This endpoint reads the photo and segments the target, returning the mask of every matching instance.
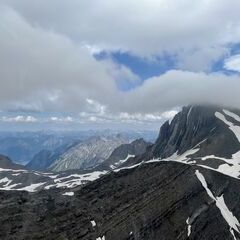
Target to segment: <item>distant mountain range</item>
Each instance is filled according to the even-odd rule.
[[[55,149],[51,150],[44,149],[42,150],[33,157],[33,158],[26,166],[27,169],[34,170],[42,171],[46,170],[63,154],[70,149],[74,147],[82,141],[78,140],[74,141],[69,141],[69,142],[62,145]]]
[[[240,239],[240,178],[240,111],[235,109],[228,109],[216,106],[188,106],[176,115],[173,120],[162,125],[158,138],[154,144],[150,144],[141,140],[117,146],[104,160],[88,171],[76,170],[55,173],[39,172],[21,169],[17,170],[0,168],[0,175],[1,199],[0,210],[0,239],[46,239],[47,235],[54,239],[113,240],[184,240],[188,239],[201,240],[219,239],[221,240]],[[5,191],[14,189],[19,191]]]
[[[40,151],[44,150],[48,151],[52,151],[62,145],[66,144],[80,138],[73,136],[65,136],[60,134],[56,134],[41,132],[24,132],[22,133],[16,133],[0,134],[0,154],[8,156],[15,162],[19,164],[25,165]]]
[[[27,164],[35,158],[35,162],[41,155],[44,156],[43,161],[44,162],[45,157],[49,157],[58,153],[61,148],[64,150],[67,146],[81,141],[85,141],[90,138],[99,136],[109,138],[116,136],[120,132],[109,130],[98,131],[90,130],[84,131],[62,131],[57,132],[53,131],[45,132],[47,131],[29,132],[0,132],[0,154],[7,156],[13,160],[16,163],[23,165]],[[121,131],[120,134],[124,140],[132,141],[138,138],[143,138],[149,141],[155,141],[157,135],[157,131]],[[45,164],[39,168],[42,169]]]
[[[61,155],[52,164],[49,168],[54,171],[62,171],[72,169],[79,169],[84,170],[93,168],[97,165],[103,162],[108,158],[115,148],[116,148],[127,141],[120,136],[108,138],[98,137],[93,137],[86,141],[80,143],[70,148]]]
[[[68,187],[70,188],[80,186],[96,179],[114,169],[119,167],[131,157],[133,157],[142,154],[150,144],[141,139],[139,139],[127,144],[122,144],[114,149],[108,158],[101,163],[97,163],[90,169],[67,169],[67,171],[55,172],[42,170],[51,165],[51,161],[59,158],[70,150],[70,151],[74,151],[79,148],[79,143],[76,143],[59,148],[54,154],[47,151],[43,151],[38,155],[25,167],[13,163],[9,158],[0,155],[0,167],[4,168],[0,172],[0,176],[3,180],[0,180],[0,190],[25,190],[30,192],[34,192],[43,189],[47,190],[51,188],[64,188]],[[100,153],[105,149],[110,150],[109,145],[113,146],[120,141],[121,137],[115,137],[112,140],[98,137],[89,139],[86,143],[91,143],[89,153],[92,148],[95,152],[94,159],[96,159],[96,152],[100,146],[102,147]],[[80,158],[80,165],[83,158]],[[87,157],[92,157],[92,155],[87,155]],[[96,147],[91,145],[96,144]],[[86,162],[89,159],[85,159]]]

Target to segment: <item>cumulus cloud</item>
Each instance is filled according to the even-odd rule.
[[[226,59],[224,63],[224,67],[225,69],[235,71],[240,72],[240,54],[238,54],[233,56],[232,56]]]
[[[0,108],[4,110],[33,111],[58,111],[79,113],[79,119],[53,117],[52,121],[64,122],[85,121],[96,122],[100,121],[143,122],[159,121],[165,118],[169,118],[175,114],[175,107],[195,103],[208,103],[229,105],[236,107],[240,106],[240,80],[237,74],[229,76],[222,73],[210,73],[211,65],[219,59],[230,55],[229,46],[240,41],[240,21],[239,16],[240,2],[236,0],[224,0],[198,1],[182,0],[178,1],[168,0],[136,0],[130,1],[122,0],[108,1],[102,0],[64,1],[0,0],[0,63],[1,67],[0,76]],[[110,60],[99,61],[94,58],[93,53],[118,51],[153,60],[161,55],[168,54],[175,56],[177,70],[170,70],[164,74],[143,81],[127,67]],[[239,54],[225,60],[225,69],[239,71]],[[126,91],[119,89],[124,82],[135,87],[130,90]]]
[[[139,87],[129,92],[125,93],[125,98],[122,98],[121,102],[115,104],[121,109],[123,109],[128,112],[136,111],[137,112],[146,111],[153,112],[157,110],[162,111],[170,109],[176,106],[181,106],[191,104],[196,104],[200,103],[205,104],[209,103],[226,106],[239,107],[240,105],[240,97],[239,93],[240,85],[240,80],[238,75],[233,75],[229,76],[221,73],[206,73],[202,72],[198,73],[178,70],[172,70],[160,76],[151,78],[146,81]]]
[[[113,69],[114,63],[109,64],[107,61],[98,62],[85,47],[74,43],[72,40],[65,36],[33,26],[30,24],[15,11],[7,6],[0,5],[0,14],[1,18],[0,29],[0,47],[1,51],[0,62],[1,66],[0,77],[1,81],[0,98],[0,104],[2,108],[21,109],[27,108],[29,110],[41,110],[52,109],[59,110],[64,108],[70,110],[68,111],[84,108],[85,99],[90,97],[108,101],[111,94],[117,93],[117,85],[115,80],[109,73],[109,68]],[[120,74],[123,77],[132,79],[133,75],[130,70],[124,71],[120,67],[115,67],[113,71],[116,75]]]
[[[94,51],[104,50],[109,51],[122,51],[127,52],[144,57],[152,57],[167,52],[173,54],[177,54],[181,65],[185,64],[184,68],[208,68],[210,63],[226,52],[225,46],[230,43],[238,43],[240,39],[240,21],[239,17],[240,3],[238,0],[221,0],[201,1],[179,0],[181,1],[167,0],[133,0],[130,2],[126,0],[117,0],[113,1],[99,0],[82,0],[62,1],[54,0],[50,1],[12,0],[1,0],[18,11],[34,26],[40,26],[45,29],[52,29],[55,31],[68,36],[74,41],[80,42],[84,44]],[[190,57],[196,61],[200,61],[200,65],[194,65],[194,61],[189,60]]]
[[[68,116],[66,117],[50,117],[50,121],[52,122],[63,123],[71,123],[75,121],[73,118],[74,117]]]
[[[86,102],[88,103],[89,107],[87,112],[81,112],[79,115],[79,120],[82,122],[88,122],[86,121],[95,122],[107,122],[114,123],[112,122],[119,123],[137,123],[144,124],[142,123],[161,122],[170,119],[178,112],[177,110],[163,111],[165,112],[160,111],[151,113],[143,112],[142,113],[138,112],[124,112],[114,111],[113,109],[109,109],[106,105],[103,105],[96,101],[91,99],[87,99]]]
[[[2,122],[17,123],[34,123],[38,121],[35,117],[31,116],[25,116],[19,115],[15,117],[9,117],[3,116],[1,119]]]

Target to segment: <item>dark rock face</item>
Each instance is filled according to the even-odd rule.
[[[23,166],[13,163],[7,156],[1,155],[0,156],[0,168],[7,169],[23,169]]]
[[[112,153],[108,159],[106,160],[95,169],[107,170],[111,170],[113,167],[117,167],[116,168],[121,165],[121,161],[120,163],[119,161],[126,159],[131,156],[137,156],[141,155],[146,152],[147,147],[151,145],[151,143],[147,142],[143,139],[138,139],[128,144],[123,144],[116,148]]]
[[[50,165],[54,163],[62,154],[78,144],[79,144],[80,141],[72,141],[72,142],[62,145],[56,149],[54,150],[48,150],[46,149],[42,150],[33,157],[33,158],[26,166],[27,169],[35,170],[40,171],[47,170]]]
[[[165,159],[177,154],[180,156],[186,152],[193,149],[197,149],[196,153],[190,154],[190,158],[195,161],[199,161],[203,157],[213,155],[217,157],[231,159],[232,155],[240,151],[240,143],[237,137],[225,122],[216,117],[216,113],[220,113],[232,124],[236,126],[240,126],[240,121],[236,121],[236,119],[227,115],[221,107],[211,106],[191,106],[185,107],[174,118],[170,124],[168,121],[161,126],[159,136],[154,144],[148,147],[146,152],[140,156],[128,160],[124,165],[128,166],[155,158]],[[208,165],[207,162],[213,167],[217,168],[219,166],[220,160],[215,158],[214,162],[208,160],[201,163]],[[240,110],[231,110],[231,112],[240,116]]]
[[[240,219],[240,207],[239,203],[240,195],[240,186],[238,180],[223,175],[209,170],[199,169],[194,166],[170,162],[145,163],[136,168],[123,170],[119,172],[107,175],[79,190],[75,189],[75,195],[71,197],[62,195],[60,190],[44,191],[34,194],[23,192],[0,192],[0,209],[1,213],[0,220],[0,239],[76,239],[89,240],[104,239],[116,240],[139,239],[157,240],[162,239],[166,240],[185,239],[203,240],[208,239],[233,239],[229,226],[216,204],[208,195],[201,183],[196,176],[197,169],[204,175],[208,185],[215,197],[223,195],[226,205],[236,218]],[[190,219],[191,232],[188,237],[189,225],[185,222]],[[240,239],[239,233],[233,229],[236,239]],[[91,225],[91,221],[95,222],[96,226]]]
[[[109,171],[99,179],[85,185],[69,189],[54,188],[49,190],[42,190],[35,193],[29,193],[21,191],[0,191],[0,239],[53,239],[112,240],[183,240],[187,239],[200,240],[240,240],[240,179],[239,175],[240,163],[238,156],[233,158],[234,154],[239,153],[240,147],[238,132],[240,125],[240,112],[232,109],[229,114],[221,108],[213,106],[195,106],[184,108],[182,112],[176,115],[171,123],[165,123],[161,128],[158,140],[152,145],[139,141],[130,146],[128,145],[113,152],[106,165],[109,166],[133,151],[138,151],[145,147],[146,152],[128,160],[113,171]],[[63,176],[51,177],[54,184],[64,184],[58,180]],[[165,159],[175,155],[175,159]],[[69,179],[66,174],[63,179]],[[191,156],[186,155],[190,150]],[[78,174],[71,173],[73,177]],[[68,180],[67,184],[72,184]]]
[[[40,152],[36,154],[33,158],[26,166],[29,169],[38,170],[42,170],[47,169],[47,167],[51,165],[51,163],[55,160],[52,160],[52,155],[53,155],[52,151],[48,150],[41,150]]]
[[[200,144],[200,150],[196,156],[204,156],[212,154],[221,157],[229,157],[240,149],[240,144],[232,132],[228,128],[225,123],[218,119],[215,115],[216,111],[222,113],[222,108],[211,106],[193,106],[189,107],[184,107],[182,111],[176,115],[170,125],[167,121],[161,128],[159,136],[152,150],[152,157],[158,157],[165,158],[170,156],[176,152],[180,155]]]

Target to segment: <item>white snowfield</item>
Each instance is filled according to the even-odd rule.
[[[44,173],[35,171],[19,170],[6,169],[0,168],[0,173],[8,173],[8,177],[3,177],[0,181],[0,190],[18,190],[18,191],[22,190],[30,192],[35,192],[41,189],[47,190],[53,188],[72,188],[83,185],[87,183],[95,180],[109,173],[109,171],[96,171],[83,174],[77,174],[61,175],[60,173],[56,174],[50,173]],[[46,182],[33,183],[27,186],[23,185],[20,181],[15,183],[14,183],[14,177],[18,176],[23,177],[25,173],[26,175],[31,174],[39,176],[47,178]],[[116,168],[128,160],[130,157],[134,157],[134,155],[128,155],[125,159],[121,160],[115,164],[114,163],[114,168]],[[62,195],[74,196],[67,192]]]
[[[10,184],[12,181],[11,179],[9,182],[2,187],[1,186],[0,190],[12,190],[21,191],[36,192],[40,186],[44,185],[45,183],[45,182],[33,184],[31,184],[27,186],[23,187],[19,187],[20,183],[18,184],[14,184],[10,185]]]
[[[0,173],[8,174],[7,177],[0,178],[0,190],[11,190],[22,191],[35,192],[41,189],[60,188],[71,188],[86,184],[88,182],[93,181],[97,179],[101,176],[107,173],[107,171],[96,171],[88,173],[82,174],[73,174],[67,175],[63,177],[59,174],[58,175],[50,173],[33,172],[29,172],[25,170],[0,169]],[[34,182],[28,185],[24,185],[21,181],[21,177],[28,177],[29,174],[39,176],[44,178],[45,180],[41,182]],[[20,177],[19,182],[15,177]]]
[[[43,187],[46,189],[49,189],[54,187],[59,188],[71,188],[79,186],[85,184],[85,183],[93,181],[97,179],[101,176],[107,173],[107,171],[97,171],[93,172],[85,174],[74,174],[59,178],[55,178],[54,180],[54,184]]]
[[[203,187],[206,191],[208,195],[211,199],[215,201],[216,205],[220,211],[223,217],[228,224],[229,226],[230,232],[233,236],[235,240],[236,238],[233,229],[237,232],[239,233],[240,225],[238,220],[228,208],[225,203],[223,194],[219,197],[215,197],[212,192],[208,187],[207,183],[203,175],[198,171],[200,170],[196,170],[195,174],[201,183]]]

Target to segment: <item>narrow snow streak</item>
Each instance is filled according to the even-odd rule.
[[[141,162],[131,166],[119,168],[112,171],[115,172],[117,172],[128,169],[132,169],[137,167],[141,165],[142,164],[147,163],[150,161],[146,162],[142,162],[144,161]]]
[[[190,219],[189,217],[186,221],[186,222],[188,226],[188,233],[187,233],[189,237],[191,233],[191,228]]]
[[[231,117],[240,123],[240,117],[236,114],[227,110],[224,109],[223,112],[227,115]]]
[[[191,106],[188,112],[187,117],[187,125],[188,123],[190,114],[192,110],[193,106]]]
[[[209,188],[208,189],[207,183],[204,177],[199,171],[200,170],[196,170],[195,173],[197,177],[206,191],[210,198],[211,198],[215,201],[216,205],[220,211],[223,217],[226,221],[228,224],[230,228],[230,232],[233,236],[235,239],[234,231],[231,229],[233,229],[239,233],[240,233],[238,228],[240,227],[240,224],[236,217],[233,214],[228,208],[225,203],[223,196],[222,194],[221,196],[215,198],[213,194]]]
[[[240,143],[240,126],[234,125],[232,122],[228,121],[224,115],[218,112],[216,112],[215,115],[218,119],[222,120],[226,125],[228,125],[230,130],[234,133]]]
[[[115,169],[116,168],[120,165],[127,161],[129,158],[134,157],[136,156],[134,155],[128,154],[129,155],[125,158],[126,159],[120,160],[109,167],[112,169]]]

